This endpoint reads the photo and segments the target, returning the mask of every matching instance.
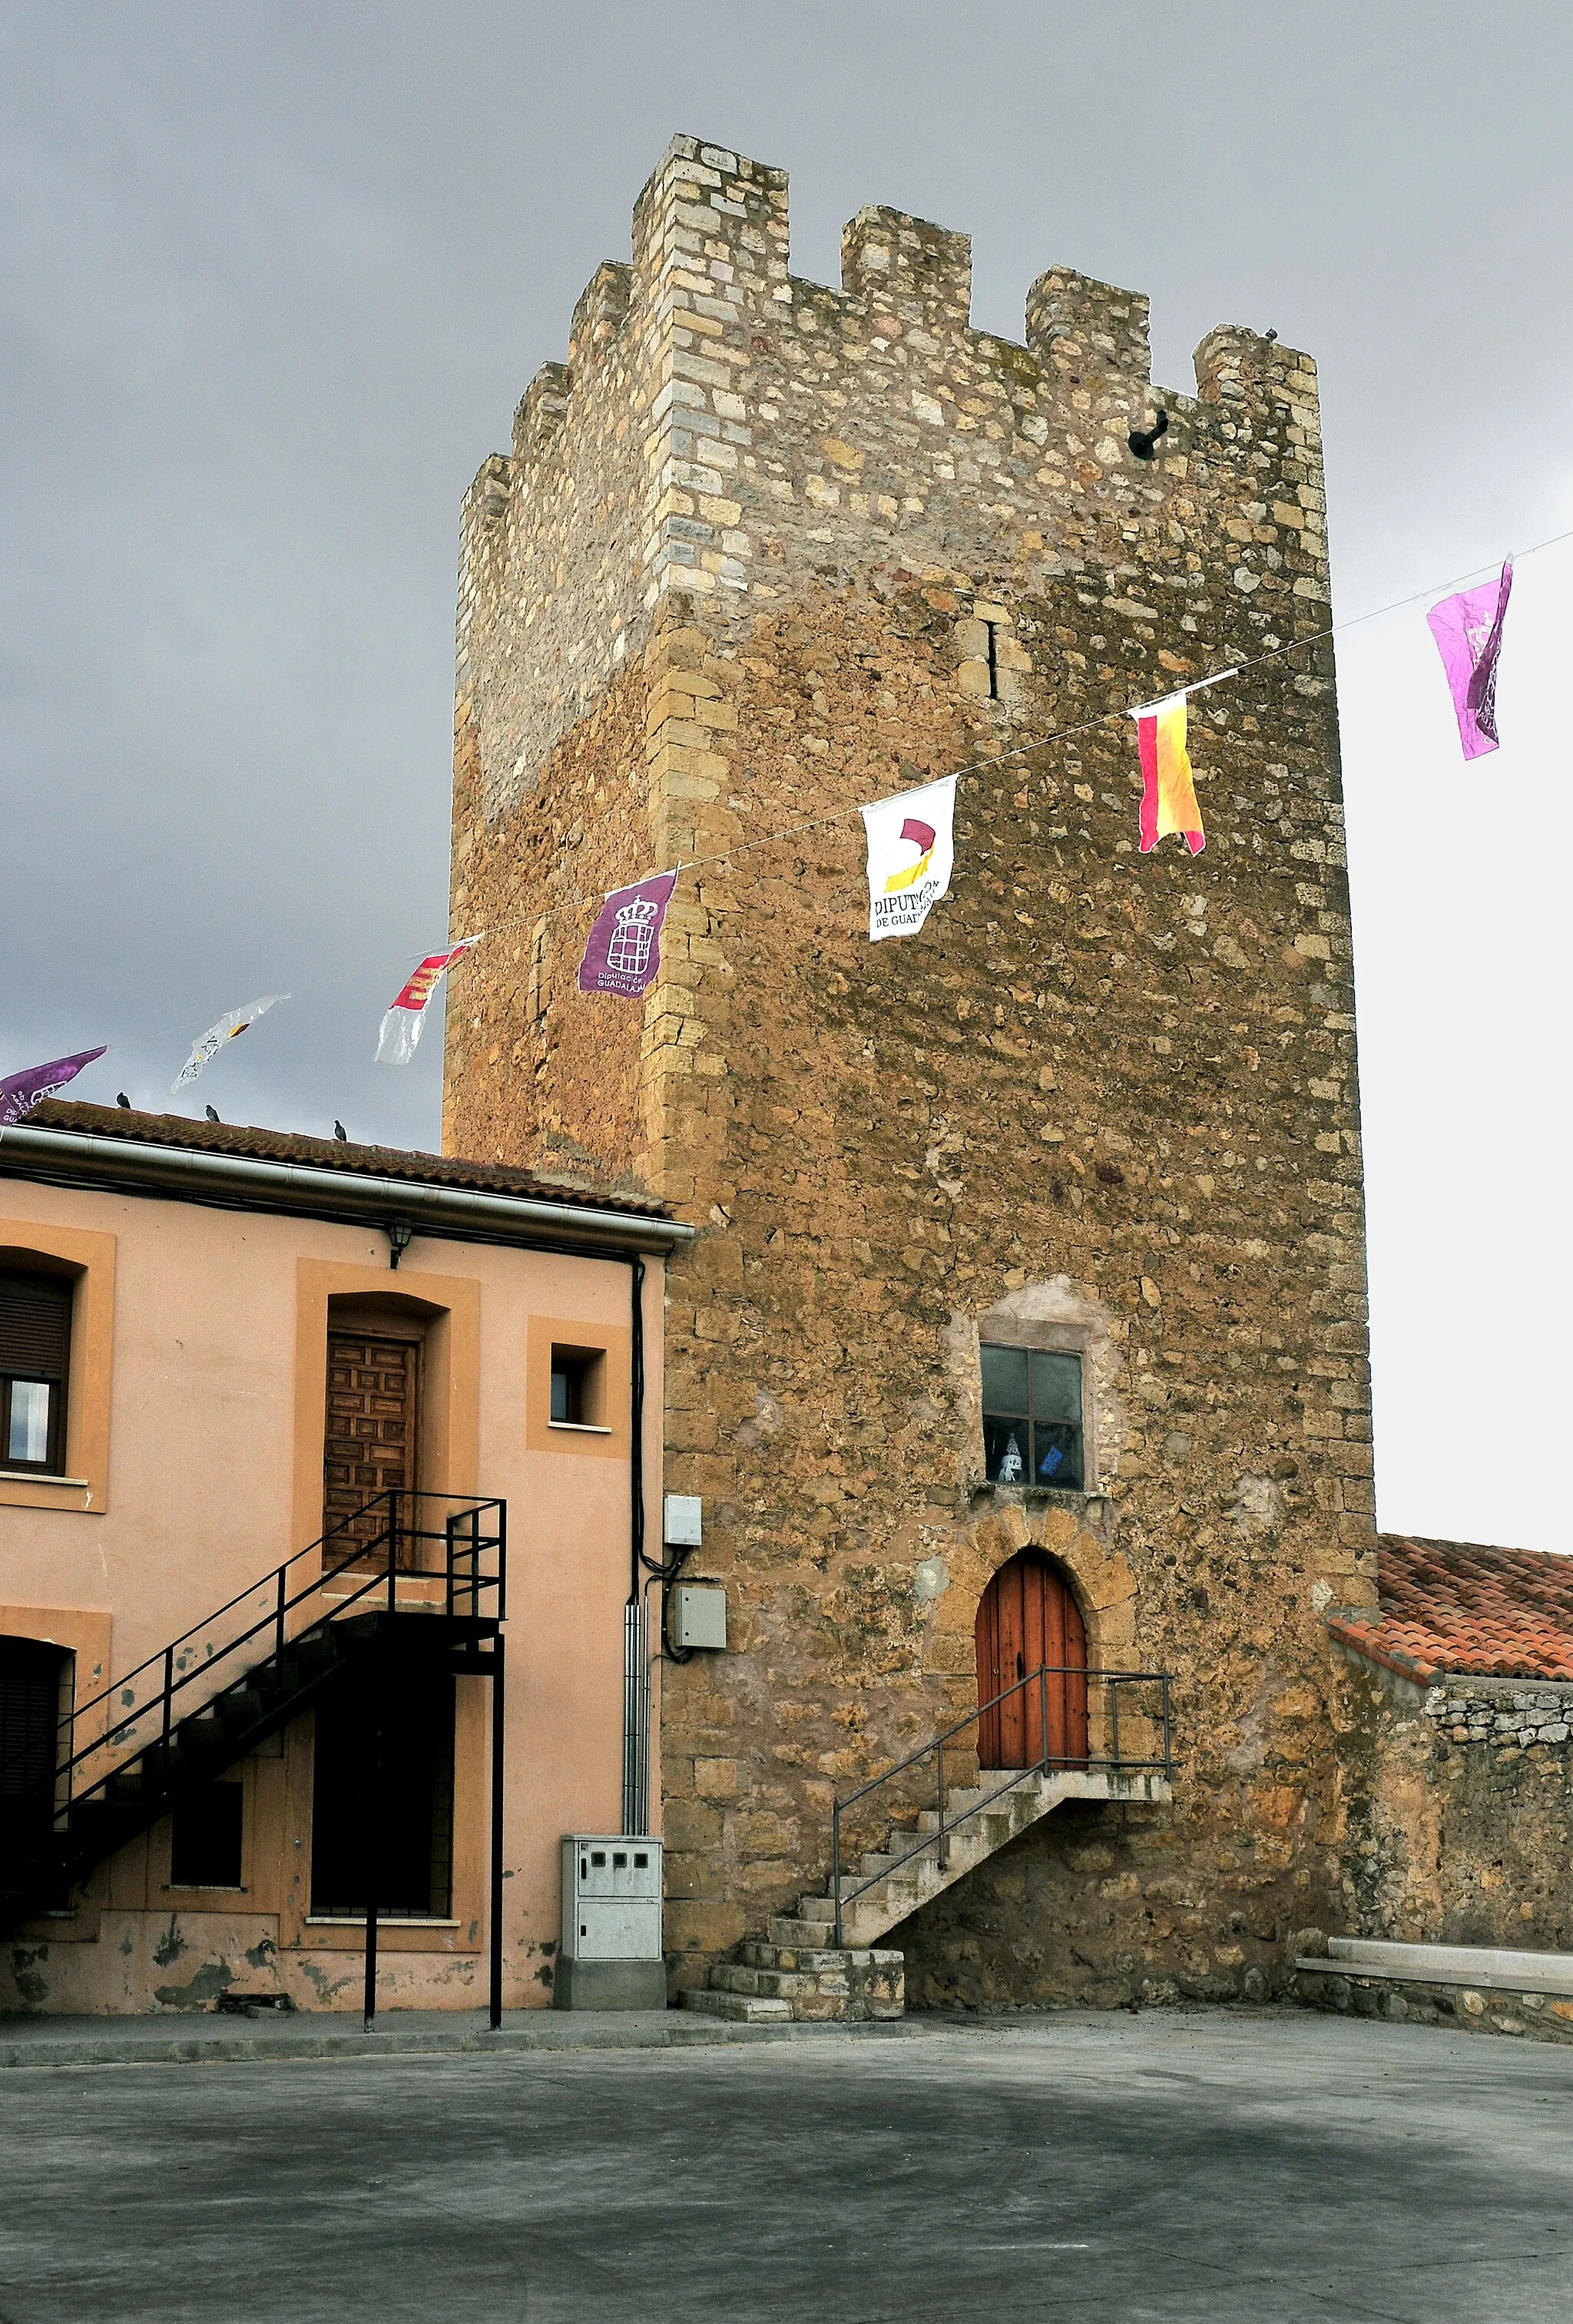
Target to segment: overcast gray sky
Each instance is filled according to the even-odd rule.
[[[411,0],[0,0],[0,783],[4,816],[0,1071],[107,1038],[118,1045],[79,1090],[161,1106],[190,1039],[222,1010],[269,991],[295,993],[198,1085],[228,1119],[435,1146],[440,1059],[437,1028],[409,1071],[372,1067],[375,1024],[407,962],[445,933],[456,505],[537,364],[564,353],[570,308],[599,259],[627,254],[631,200],[673,131],[691,131],[791,171],[795,271],[835,281],[840,223],[868,200],[892,203],[974,235],[976,322],[1019,337],[1026,285],[1056,259],[1152,295],[1158,378],[1188,388],[1190,347],[1219,320],[1274,327],[1321,364],[1337,615],[1361,613],[1573,526],[1568,249],[1573,12],[1541,5],[1083,5],[801,0],[685,6]],[[1515,744],[1465,777],[1410,613],[1369,624],[1341,643],[1372,1217],[1382,1522],[1457,1536],[1573,1547],[1559,1469],[1567,1431],[1565,1175],[1559,1158],[1567,977],[1555,848],[1568,778],[1560,705],[1522,691]],[[1555,675],[1573,613],[1573,559],[1564,548],[1524,565],[1521,587]]]

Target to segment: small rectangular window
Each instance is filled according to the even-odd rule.
[[[243,1786],[239,1781],[217,1781],[174,1808],[171,1821],[171,1886],[178,1888],[239,1888],[242,1884]]]
[[[984,1345],[981,1350],[985,1472],[991,1482],[1084,1490],[1081,1358],[1075,1353]]]
[[[551,1357],[550,1418],[559,1425],[595,1427],[601,1425],[602,1380],[604,1351],[553,1344]]]
[[[59,1475],[64,1466],[66,1382],[68,1378],[72,1287],[69,1279],[51,1275],[6,1271],[0,1274],[0,1466]]]

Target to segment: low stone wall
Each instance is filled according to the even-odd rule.
[[[1400,1979],[1302,1972],[1293,1980],[1293,1997],[1306,2006],[1384,2020],[1444,2026],[1456,2031],[1493,2034],[1573,2044],[1573,2000],[1545,1994],[1522,1994],[1481,1988],[1443,1987]]]
[[[1426,1690],[1353,1655],[1349,1657],[1341,1753],[1345,1803],[1345,1892],[1349,1932],[1374,1938],[1553,1950],[1573,1949],[1573,1683],[1450,1677]]]

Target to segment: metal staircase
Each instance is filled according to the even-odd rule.
[[[505,1609],[506,1510],[502,1499],[389,1489],[62,1719],[56,1748],[0,1766],[0,1933],[44,1911],[63,1907],[92,1869],[206,1786],[308,1707],[348,1670],[375,1657],[385,1675],[391,1717],[396,1718],[400,1673],[417,1664],[486,1676],[493,1685],[493,1900],[500,1895],[503,1640]],[[493,1909],[493,2023],[500,2015],[500,1914]],[[375,1997],[376,1904],[367,1919],[367,2016]]]
[[[685,2007],[745,2021],[894,2018],[904,2009],[904,1956],[879,1944],[884,1936],[1068,1800],[1163,1804],[1172,1798],[1170,1681],[1163,1674],[1043,1667],[1026,1674],[974,1712],[834,1804],[830,1873],[823,1891],[800,1897],[796,1914],[772,1918],[766,1938],[745,1941],[736,1958],[712,1964],[706,1987],[683,1993]],[[1017,1697],[1034,1720],[1040,1754],[1030,1767],[978,1772],[976,1782],[948,1784],[945,1755],[976,1771],[978,1722]],[[913,1821],[893,1821],[882,1848],[861,1853],[857,1870],[846,1869],[847,1826],[867,1821],[867,1803],[878,1794],[898,1791],[884,1812],[911,1815],[923,1772],[932,1761],[934,1806],[917,1806]],[[1073,1698],[1072,1723],[1087,1730],[1068,1738],[1053,1713]],[[1077,1748],[1056,1753],[1056,1740]]]

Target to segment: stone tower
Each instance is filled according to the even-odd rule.
[[[568,364],[544,365],[465,503],[459,611],[452,924],[495,932],[455,973],[444,1130],[449,1149],[640,1181],[703,1230],[671,1272],[666,1360],[669,1486],[705,1497],[705,1541],[691,1570],[727,1587],[730,1650],[667,1667],[661,1724],[671,1942],[682,1985],[826,1870],[831,1799],[976,1704],[976,1623],[991,1577],[1030,1543],[1051,1554],[1080,1607],[1094,1666],[1171,1673],[1177,1759],[1172,1805],[1061,1807],[901,1930],[912,1999],[991,2004],[1263,1990],[1278,1978],[1291,1931],[1337,1910],[1336,1679],[1321,1613],[1372,1600],[1374,1550],[1354,1020],[1316,374],[1310,357],[1232,326],[1201,342],[1194,398],[1150,384],[1146,300],[1054,265],[1032,285],[1022,346],[971,328],[967,237],[877,208],[846,227],[838,290],[790,273],[786,174],[688,137],[676,139],[635,206],[633,264],[603,264],[574,312]],[[979,1342],[1075,1351],[1087,1379],[1083,1490],[987,1480]],[[870,945],[857,804],[958,769],[956,878],[920,936]],[[1192,699],[1189,734],[1208,845],[1138,853],[1136,705],[1244,662],[1245,674]],[[603,890],[682,861],[662,976],[643,1005],[575,991],[577,956]],[[1127,443],[1163,409],[1170,425],[1147,460]]]

